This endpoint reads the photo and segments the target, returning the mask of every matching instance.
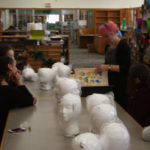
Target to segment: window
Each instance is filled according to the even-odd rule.
[[[46,20],[46,22],[53,24],[56,24],[54,23],[59,22],[59,15],[57,14],[49,14],[51,15],[47,15]]]

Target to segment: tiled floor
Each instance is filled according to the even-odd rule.
[[[104,55],[100,55],[99,53],[92,53],[88,52],[88,49],[78,48],[77,46],[73,45],[71,45],[70,48],[70,64],[72,64],[73,68],[78,68],[87,67],[85,68],[95,67],[97,65],[104,63]]]

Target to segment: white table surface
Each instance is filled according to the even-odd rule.
[[[7,129],[5,134],[4,139],[1,150],[43,150],[41,149],[48,150],[71,150],[72,148],[71,146],[72,138],[65,138],[63,135],[62,129],[60,127],[58,122],[57,109],[57,105],[55,100],[48,100],[42,99],[44,100],[38,100],[36,106],[21,109],[17,109],[11,110],[9,115]],[[131,138],[131,145],[129,150],[150,150],[150,142],[144,142],[141,137],[142,129],[142,127],[138,124],[118,105],[117,106],[118,115],[127,127],[129,131]],[[83,109],[80,121],[80,125],[81,133],[88,132],[89,126],[89,120],[88,115],[85,108],[85,100],[82,100],[82,103]],[[24,122],[25,121],[29,122],[28,123],[30,127],[31,125],[31,131],[27,131],[23,133],[17,134],[11,134],[7,132],[8,129],[19,127],[20,124]]]

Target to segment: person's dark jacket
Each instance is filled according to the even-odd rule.
[[[25,86],[20,86],[16,87],[8,86],[7,85],[5,86],[3,85],[2,87],[0,84],[0,142],[3,135],[3,131],[5,126],[6,118],[7,120],[8,111],[13,108],[20,107],[24,107],[28,106],[33,105],[34,98],[32,96]]]
[[[143,84],[139,84],[137,87],[136,91],[129,97],[128,102],[128,111],[131,116],[140,124],[144,127],[150,125],[150,90],[147,86]]]
[[[115,57],[114,59],[115,61],[113,65],[119,65],[120,71],[120,72],[109,71],[108,74],[109,85],[114,85],[114,92],[116,101],[124,108],[126,109],[127,107],[127,101],[126,90],[128,74],[130,66],[131,56],[131,52],[130,48],[126,42],[127,41],[121,40],[120,40],[115,50]],[[109,48],[107,45],[105,51],[107,52]],[[107,62],[105,59],[105,63],[108,64],[109,64],[109,59]],[[110,64],[112,64],[111,62]]]

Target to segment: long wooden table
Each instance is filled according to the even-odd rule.
[[[37,102],[36,106],[21,109],[17,109],[11,110],[9,115],[8,122],[7,127],[6,125],[5,135],[2,144],[1,150],[42,150],[40,149],[49,150],[71,150],[71,145],[72,139],[70,138],[65,138],[59,125],[57,113],[57,105],[55,100],[50,100],[43,98],[43,100],[42,97]],[[144,142],[141,137],[142,129],[142,127],[134,120],[117,104],[117,109],[118,115],[127,127],[129,131],[131,138],[131,145],[129,150],[150,150],[150,142]],[[88,115],[86,111],[86,104],[85,100],[82,100],[82,103],[83,109],[80,121],[81,129],[81,133],[88,132],[89,126],[89,120]],[[26,131],[26,132],[18,134],[11,134],[6,131],[10,129],[18,127],[22,122],[27,121],[31,129],[30,131]]]

